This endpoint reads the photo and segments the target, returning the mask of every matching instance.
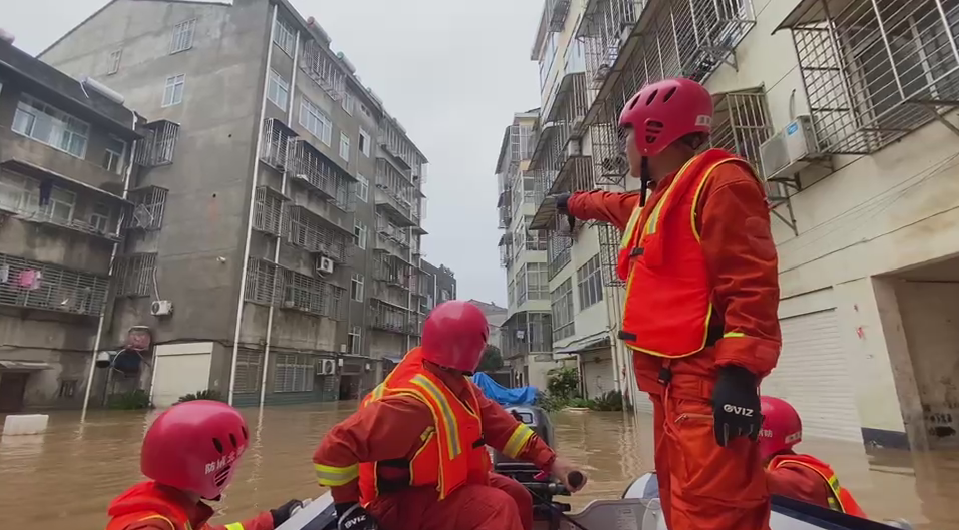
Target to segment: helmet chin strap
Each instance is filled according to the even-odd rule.
[[[640,207],[645,206],[646,197],[651,177],[648,160],[648,157],[642,156],[640,163],[640,176],[641,184],[639,202]]]

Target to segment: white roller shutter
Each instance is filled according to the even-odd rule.
[[[584,356],[583,369],[583,379],[587,398],[594,399],[601,397],[604,393],[615,390],[614,368],[612,360],[607,354],[603,357],[599,357],[598,363],[591,354]]]
[[[819,437],[862,442],[861,423],[855,401],[855,395],[845,351],[842,347],[836,313],[833,309],[782,319],[783,349],[777,367],[763,383],[762,394],[783,398],[796,408],[802,418],[804,437]]]

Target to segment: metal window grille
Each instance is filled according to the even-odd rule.
[[[263,372],[263,352],[247,349],[239,349],[237,353],[236,373],[235,382],[235,393],[244,394],[255,393],[259,391]]]
[[[356,188],[357,184],[352,176],[348,172],[344,171],[304,138],[295,141],[293,169],[296,180],[307,184],[327,200],[340,209],[349,212],[355,211],[356,203]]]
[[[139,253],[118,257],[115,264],[114,276],[116,284],[116,296],[121,297],[143,297],[150,296],[154,291],[154,280],[156,269],[156,253]]]
[[[147,186],[129,191],[127,199],[133,204],[132,212],[124,218],[123,228],[136,229],[155,230],[161,228],[168,190],[155,186]]]
[[[551,32],[562,32],[570,9],[571,0],[547,0],[544,13],[545,19],[548,23],[547,29]]]
[[[550,235],[547,247],[547,254],[549,266],[549,279],[552,280],[571,260],[571,250],[573,243],[573,239],[570,234],[560,230],[553,230]]]
[[[281,269],[276,263],[250,256],[247,271],[247,287],[244,301],[271,306],[278,305],[282,288],[282,278],[280,274]]]
[[[377,189],[381,191],[387,202],[408,224],[414,224],[412,217],[412,204],[414,188],[406,172],[400,172],[391,164],[381,157],[377,162],[377,166],[375,182]]]
[[[304,71],[318,86],[329,94],[333,99],[338,101],[345,96],[346,88],[346,75],[338,61],[332,56],[332,52],[316,41],[311,39],[304,46],[301,67]]]
[[[618,228],[609,223],[598,223],[600,250],[600,259],[602,267],[603,281],[606,286],[621,286],[625,283],[619,279],[616,272],[616,268],[621,240],[621,234]]]
[[[382,302],[377,300],[371,300],[369,305],[370,319],[370,326],[375,329],[397,333],[407,333],[409,326],[409,311]]]
[[[513,232],[507,232],[502,235],[499,244],[501,256],[501,265],[506,268],[510,267],[513,261],[514,256],[513,247]]]
[[[572,282],[572,277],[565,281],[555,290],[551,293],[552,325],[552,332],[553,340],[557,341],[572,337],[575,333]]]
[[[569,177],[582,175],[587,171],[589,159],[582,157],[578,142],[585,132],[584,121],[588,108],[588,98],[586,74],[581,72],[564,76],[548,114],[542,117],[540,121],[545,126],[537,138],[535,150],[529,168],[538,170],[536,175],[540,187],[547,193],[555,193],[569,185]],[[581,178],[575,185],[589,187],[576,189],[593,189],[592,178]]]
[[[314,387],[315,371],[315,362],[312,356],[303,354],[277,353],[274,380],[274,392],[280,393],[299,392],[312,392]]]
[[[409,320],[408,329],[408,334],[415,337],[420,337],[422,334],[422,330],[425,319],[425,316],[415,313],[411,313]]]
[[[263,133],[263,140],[261,158],[267,164],[281,171],[289,169],[288,164],[292,161],[291,152],[294,146],[294,141],[297,134],[278,118],[269,118],[264,122]]]
[[[57,265],[7,254],[0,254],[0,305],[90,316],[100,316],[104,310],[109,287],[109,278],[73,270]]]
[[[585,40],[586,46],[585,52],[587,73],[591,82],[600,85],[614,63],[624,42],[624,32],[631,30],[637,20],[642,8],[642,2],[635,0],[593,0],[587,2],[578,36]]]
[[[299,311],[336,320],[342,320],[347,305],[346,301],[347,297],[346,290],[324,281],[289,270],[283,268],[282,273],[284,292],[283,304],[285,308]]]
[[[598,252],[577,270],[577,285],[581,311],[603,300],[603,285],[600,259],[600,255]]]
[[[837,154],[863,154],[875,152],[956,106],[959,96],[959,5],[956,0],[853,0],[849,2],[820,1],[805,3],[781,25],[791,29],[820,148],[825,152]]]
[[[760,146],[773,135],[774,131],[769,114],[766,96],[761,87],[747,90],[730,92],[714,95],[714,113],[712,131],[709,139],[710,146],[724,149],[737,154],[745,159],[759,172],[762,167]],[[787,189],[784,183],[769,181],[766,185],[767,195],[773,207],[788,199]]]
[[[341,263],[350,258],[355,247],[353,234],[341,228],[303,206],[290,206],[289,211],[289,222],[286,234],[291,244],[301,247],[310,252],[319,253]]]
[[[256,190],[254,209],[254,221],[253,228],[260,231],[277,236],[281,235],[281,229],[283,225],[283,210],[288,199],[278,191],[268,186],[259,186]]]
[[[405,163],[416,175],[421,177],[425,176],[424,160],[406,136],[405,132],[396,120],[387,116],[381,125],[379,132],[379,140],[380,144],[388,152]]]
[[[412,265],[394,256],[380,253],[374,257],[373,278],[376,281],[383,282],[391,286],[407,290],[411,290]]]
[[[550,313],[538,312],[520,312],[514,314],[501,328],[502,345],[500,345],[503,352],[504,358],[508,359],[531,354],[540,354],[551,353],[553,349],[552,317]]]
[[[179,130],[178,124],[165,120],[159,120],[144,125],[144,136],[137,151],[136,163],[145,167],[154,167],[173,163],[175,148]]]
[[[377,232],[377,240],[378,244],[385,244],[381,247],[385,250],[395,250],[397,247],[391,247],[390,243],[394,244],[399,247],[400,252],[410,247],[410,237],[408,229],[398,227],[390,222],[382,215],[376,215],[375,227]]]

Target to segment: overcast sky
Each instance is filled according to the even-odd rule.
[[[429,262],[450,266],[458,279],[458,298],[491,301],[506,306],[505,271],[499,266],[495,166],[504,128],[511,123],[513,113],[539,106],[537,67],[529,55],[543,1],[535,0],[291,0],[304,17],[314,16],[331,36],[333,49],[345,52],[366,84],[372,87],[392,115],[397,117],[430,161],[428,172],[424,249]],[[0,0],[3,5],[2,27],[16,36],[16,45],[34,55],[104,4],[107,0]]]

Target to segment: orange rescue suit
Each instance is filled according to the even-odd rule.
[[[736,365],[747,369],[761,379],[775,367],[780,349],[778,263],[764,188],[747,162],[722,150],[712,148],[692,158],[680,171],[659,181],[644,207],[639,207],[638,192],[617,193],[598,190],[572,194],[566,208],[575,218],[610,222],[623,232],[616,273],[628,283],[620,337],[633,351],[632,361],[639,389],[648,393],[654,408],[655,461],[666,521],[671,530],[764,530],[768,528],[769,496],[757,444],[745,438],[734,438],[726,448],[717,447],[712,430],[711,396],[721,366]]]
[[[250,520],[219,526],[209,525],[207,522],[214,513],[213,509],[201,502],[194,503],[179,490],[149,481],[135,485],[112,501],[108,509],[108,514],[111,519],[105,530],[274,530],[272,514],[267,511]]]
[[[767,477],[771,493],[795,499],[863,518],[867,518],[865,513],[848,490],[841,486],[835,473],[829,465],[812,456],[795,454],[783,454],[773,458],[766,467]]]
[[[542,440],[499,405],[491,401],[466,377],[454,375],[423,361],[418,347],[408,353],[383,384],[367,397],[358,411],[331,430],[324,438],[315,452],[314,459],[319,484],[330,488],[336,504],[363,501],[384,529],[413,528],[420,530],[445,530],[452,527],[480,530],[530,530],[532,526],[532,499],[530,493],[516,481],[493,473],[479,474],[480,468],[487,465],[486,444],[511,457],[532,462],[542,469],[549,469],[556,455]],[[411,382],[416,374],[442,387],[439,392],[450,406],[449,411],[462,406],[461,417],[471,425],[459,430],[460,449],[469,449],[467,458],[459,455],[452,460],[458,464],[441,460],[452,453],[444,442],[454,438],[439,432],[447,426],[438,426],[429,399],[408,390],[424,391]],[[480,439],[466,432],[472,430],[478,421]],[[465,470],[466,481],[455,487]],[[430,461],[436,466],[428,469]]]

